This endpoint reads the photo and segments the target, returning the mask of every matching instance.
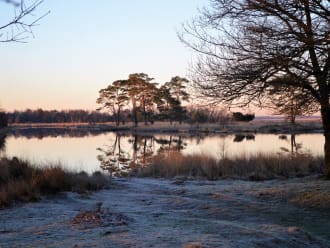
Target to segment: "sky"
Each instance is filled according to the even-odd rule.
[[[156,82],[161,83],[167,82],[175,75],[187,77],[190,63],[193,59],[193,52],[186,47],[179,41],[177,34],[183,23],[190,20],[198,14],[198,9],[208,5],[208,0],[69,0],[45,0],[34,13],[37,18],[50,10],[48,15],[39,21],[39,25],[33,29],[33,37],[27,39],[25,43],[0,43],[0,107],[7,111],[43,108],[60,110],[75,109],[93,110],[97,108],[96,99],[98,95],[98,91],[117,79],[126,79],[130,73],[143,72],[154,78]],[[6,10],[7,15],[2,15],[0,21],[2,25],[11,16],[7,13],[12,13],[13,9],[2,1],[0,7]]]

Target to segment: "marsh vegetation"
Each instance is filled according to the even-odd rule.
[[[225,179],[236,179],[257,180],[284,179],[296,177],[302,177],[312,175],[322,175],[324,168],[323,157],[315,157],[308,155],[287,156],[270,154],[257,154],[249,157],[243,156],[238,156],[230,158],[214,159],[216,158],[206,155],[200,154],[184,155],[179,152],[172,151],[168,153],[154,156],[148,166],[137,169],[133,171],[133,175],[145,177],[155,177],[170,178],[181,177],[191,179],[195,178],[212,180]]]
[[[81,193],[103,189],[110,186],[110,181],[108,177],[102,174],[97,172],[92,175],[89,175],[84,172],[71,172],[63,169],[61,165],[48,165],[41,167],[15,157],[11,159],[3,158],[0,159],[0,208],[7,207],[14,203],[34,201],[39,200],[42,196],[50,194],[57,194],[61,192],[69,191]]]

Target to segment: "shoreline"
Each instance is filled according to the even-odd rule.
[[[41,129],[45,130],[50,129],[63,129],[71,131],[101,132],[119,132],[137,134],[157,134],[161,133],[190,134],[197,134],[201,133],[206,134],[239,134],[246,133],[281,134],[290,134],[313,133],[323,133],[322,123],[318,120],[301,120],[293,124],[287,122],[275,121],[256,120],[248,123],[234,122],[224,125],[210,123],[200,124],[175,123],[171,124],[166,122],[157,122],[154,124],[147,124],[149,125],[141,124],[136,127],[130,123],[120,126],[116,126],[112,123],[43,123],[11,124],[4,132],[16,131],[28,129]]]

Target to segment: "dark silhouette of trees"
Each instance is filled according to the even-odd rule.
[[[289,0],[268,0],[210,0],[211,7],[202,11],[199,17],[183,27],[183,32],[180,36],[181,40],[199,54],[199,59],[194,68],[194,84],[200,95],[210,99],[211,101],[224,102],[231,105],[246,105],[251,103],[262,105],[274,86],[292,87],[306,93],[314,99],[320,107],[325,137],[325,175],[330,178],[330,35],[330,1],[308,0],[303,1]],[[291,80],[282,80],[289,76]]]
[[[154,78],[150,78],[147,74],[143,73],[138,73],[134,74],[130,74],[128,82],[129,86],[129,90],[132,89],[135,93],[136,104],[138,105],[138,109],[142,112],[144,123],[147,125],[153,111],[153,108],[155,104],[155,100],[157,93],[157,89],[156,85],[158,84],[152,82]]]
[[[234,111],[233,116],[234,121],[238,121],[247,122],[252,121],[255,117],[255,115],[253,114],[243,114],[240,112],[235,112]]]
[[[132,112],[133,120],[136,127],[138,124],[138,114],[139,110],[142,111],[145,124],[147,124],[147,109],[151,110],[155,95],[154,90],[156,88],[155,84],[151,82],[154,78],[150,78],[147,74],[143,73],[135,73],[129,75],[129,79],[127,81],[128,94],[130,98],[132,107]]]
[[[37,8],[43,3],[43,0],[35,0],[27,4],[28,1],[20,0],[15,1],[13,0],[0,0],[0,5],[2,1],[3,2],[9,4],[13,8],[14,8],[13,12],[14,14],[11,19],[7,21],[0,24],[0,42],[24,42],[29,37],[33,36],[33,32],[32,30],[45,15],[49,14],[49,11],[41,16],[35,16],[34,13]]]
[[[180,102],[180,103],[184,101],[189,101],[189,95],[186,90],[186,85],[189,81],[185,78],[180,77],[178,76],[174,76],[176,77],[172,77],[170,82],[166,82],[165,85],[169,90],[171,95],[176,99],[176,101]]]
[[[176,77],[172,77],[170,82],[165,83],[165,87],[169,90],[170,96],[176,100],[172,102],[172,116],[181,123],[184,118],[186,113],[186,109],[182,106],[182,102],[185,101],[189,101],[189,97],[190,97],[187,91],[186,90],[186,85],[189,81],[185,78],[180,77],[178,76],[174,76]]]
[[[159,120],[169,120],[172,125],[172,122],[178,119],[182,119],[185,112],[184,108],[181,106],[181,102],[176,99],[171,93],[169,88],[168,85],[164,84],[159,88],[158,92],[157,103],[157,107],[159,112],[158,117]]]
[[[186,86],[185,84],[189,82],[186,78],[178,77],[180,76],[172,77],[170,82],[166,82],[165,84],[161,86],[158,92],[158,109],[160,113],[159,117],[164,120],[168,119],[171,123],[176,120],[181,123],[185,118],[186,112],[186,108],[182,106],[182,101],[189,101],[189,95],[186,90]]]
[[[8,124],[27,123],[83,123],[81,122],[87,123],[106,122],[113,121],[113,118],[107,114],[96,111],[74,110],[59,111],[55,110],[43,110],[41,109],[33,110],[28,109],[24,111],[16,111],[7,113],[8,119]]]
[[[116,81],[115,81],[110,85],[106,88],[100,90],[99,93],[99,98],[97,99],[97,103],[102,105],[103,106],[97,110],[108,109],[110,113],[114,116],[116,124],[118,127],[121,119],[121,112],[128,104],[129,98],[127,95],[127,89],[126,85],[127,85],[126,81],[122,80],[118,80]]]
[[[181,122],[185,118],[186,110],[182,105],[182,101],[187,101],[190,95],[186,92],[184,83],[188,82],[187,79],[177,76],[172,78],[170,82],[166,83],[159,88],[157,87],[157,83],[153,82],[153,78],[144,73],[135,73],[129,75],[128,79],[122,80],[118,80],[114,82],[106,88],[99,91],[100,95],[97,102],[103,105],[101,109],[105,108],[109,109],[111,114],[113,114],[118,126],[120,122],[120,114],[122,110],[131,109],[131,114],[126,116],[126,117],[130,116],[135,126],[137,126],[139,121],[143,120],[145,124],[152,123],[156,120],[170,120],[171,123],[176,120]]]
[[[8,124],[7,115],[5,112],[0,112],[0,129],[6,127],[7,127]]]

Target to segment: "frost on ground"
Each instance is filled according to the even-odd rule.
[[[65,194],[59,197],[46,199],[37,203],[30,203],[22,206],[0,211],[0,247],[187,247],[322,247],[330,247],[330,215],[329,210],[305,207],[296,204],[295,200],[304,188],[310,188],[310,184],[316,185],[315,190],[325,187],[330,188],[329,182],[321,183],[314,179],[307,179],[277,180],[262,182],[255,182],[232,180],[206,181],[165,180],[155,179],[117,179],[114,188],[89,195]]]

